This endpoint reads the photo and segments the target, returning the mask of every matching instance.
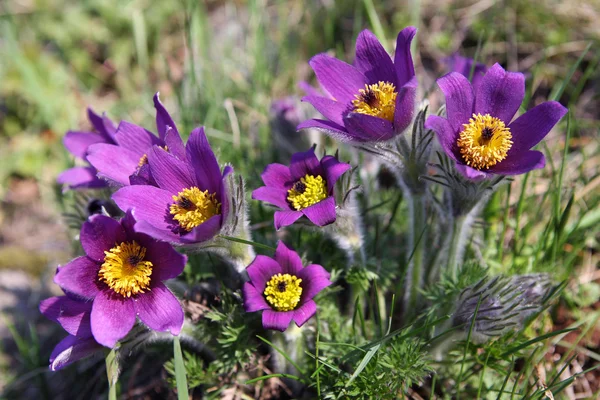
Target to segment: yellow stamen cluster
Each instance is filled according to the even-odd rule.
[[[327,198],[327,184],[323,177],[319,175],[315,176],[307,174],[294,184],[292,188],[288,190],[287,201],[297,210],[301,210],[319,202]]]
[[[395,87],[392,83],[380,81],[376,84],[369,85],[365,85],[365,89],[360,89],[358,94],[355,95],[356,99],[352,101],[354,107],[353,112],[375,116],[392,122],[394,117],[397,93]]]
[[[466,164],[478,170],[487,169],[505,159],[509,150],[512,146],[512,136],[509,128],[505,126],[504,122],[499,119],[488,115],[474,114],[467,124],[463,124],[464,128],[457,142],[461,154]]]
[[[134,241],[132,242],[123,242],[107,251],[104,252],[105,256],[104,261],[98,273],[99,279],[104,282],[115,292],[125,297],[130,297],[148,290],[150,284],[153,265],[150,261],[145,261],[146,248],[141,246]]]
[[[277,311],[289,311],[294,310],[300,301],[302,290],[300,284],[302,280],[289,274],[275,274],[269,281],[264,291],[264,294],[268,303]]]
[[[209,194],[208,190],[202,191],[197,187],[191,187],[183,190],[173,197],[174,202],[170,207],[170,212],[174,218],[184,230],[189,231],[203,223],[211,217],[220,214],[221,204],[216,197],[216,193]]]

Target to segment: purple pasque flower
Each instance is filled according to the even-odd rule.
[[[292,155],[290,167],[276,163],[267,165],[261,177],[265,185],[253,191],[252,198],[256,200],[265,201],[281,208],[274,214],[274,221],[276,229],[290,225],[304,215],[313,223],[318,226],[323,226],[333,223],[336,219],[336,204],[334,194],[335,182],[347,171],[352,167],[348,164],[340,162],[333,156],[325,156],[320,160],[315,156],[314,147],[307,151],[296,153]]]
[[[41,313],[47,318],[55,322],[59,323],[69,335],[56,345],[50,356],[50,369],[54,371],[64,368],[74,362],[92,355],[103,348],[94,338],[92,334],[90,322],[90,316],[92,309],[92,303],[84,300],[79,299],[74,296],[68,294],[64,296],[51,297],[40,302],[39,308]]]
[[[469,79],[472,69],[473,73],[471,80],[472,85],[475,91],[476,90],[487,70],[485,64],[478,62],[470,58],[462,56],[457,53],[445,58],[443,61],[449,72],[457,72]]]
[[[168,112],[159,100],[159,93],[155,93],[153,100],[156,111],[156,124],[158,132],[158,137],[140,126],[124,121],[119,124],[115,134],[115,143],[101,143],[90,146],[88,160],[98,171],[98,176],[117,186],[124,186],[142,184],[155,184],[147,165],[148,153],[153,146],[160,146],[180,158],[185,158],[185,152],[184,145],[176,126]]]
[[[543,139],[568,110],[556,101],[545,102],[531,109],[513,121],[513,117],[519,108],[524,97],[525,85],[523,74],[505,71],[499,64],[495,64],[484,76],[478,88],[474,90],[472,84],[461,74],[453,72],[437,80],[439,86],[446,98],[447,119],[433,115],[428,117],[425,127],[435,132],[445,153],[455,161],[457,169],[466,177],[473,180],[481,180],[493,174],[504,175],[513,175],[525,173],[534,169],[543,168],[546,162],[542,152],[529,150]]]
[[[87,161],[88,151],[89,147],[97,143],[115,144],[115,135],[116,129],[113,122],[104,115],[100,116],[91,109],[87,109],[88,118],[95,131],[71,131],[67,132],[63,139],[63,143],[66,149],[74,156],[79,159]],[[75,167],[68,169],[61,173],[57,179],[57,183],[66,185],[71,189],[98,188],[106,187],[106,182],[96,176],[97,170],[93,167],[88,165]]]
[[[354,66],[324,54],[315,55],[309,63],[313,69],[320,85],[330,96],[309,95],[301,99],[313,105],[328,120],[312,119],[299,124],[298,129],[315,128],[341,141],[355,143],[381,141],[386,141],[403,132],[411,123],[414,110],[417,85],[410,48],[411,42],[416,32],[416,27],[407,27],[398,34],[394,60],[392,60],[374,34],[367,30],[362,31],[357,38]]]
[[[147,234],[157,239],[180,245],[190,245],[208,240],[215,236],[221,229],[229,211],[229,199],[224,181],[227,175],[233,171],[228,165],[222,172],[204,133],[204,127],[193,130],[186,145],[185,158],[181,159],[157,146],[148,151],[148,166],[157,186],[145,185],[136,185],[121,188],[113,195],[113,199],[122,210],[132,209],[137,221],[136,230]]]
[[[90,314],[91,332],[97,342],[108,347],[114,347],[117,341],[126,336],[136,322],[136,316],[151,329],[162,332],[169,331],[174,335],[178,335],[182,327],[184,315],[179,301],[162,282],[175,277],[182,272],[187,258],[173,249],[169,244],[158,241],[145,234],[134,232],[135,219],[129,211],[120,221],[101,215],[95,215],[82,225],[80,236],[81,245],[86,255],[73,260],[59,269],[54,280],[64,290],[84,299],[90,300],[92,305]]]
[[[259,254],[247,269],[250,280],[243,285],[244,306],[247,313],[263,310],[262,321],[264,328],[285,331],[292,319],[300,327],[316,313],[316,304],[313,299],[322,290],[333,283],[329,280],[330,274],[321,265],[313,264],[303,267],[302,262],[298,254],[287,247],[283,242],[279,240],[274,259]]]

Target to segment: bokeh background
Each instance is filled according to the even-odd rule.
[[[272,1],[28,0],[0,0],[0,225],[0,388],[8,397],[37,398],[95,398],[105,387],[103,370],[70,395],[64,374],[47,372],[47,358],[62,332],[37,314],[39,300],[58,291],[51,283],[56,266],[71,259],[73,233],[64,215],[69,198],[55,182],[57,175],[75,162],[61,145],[65,131],[90,129],[85,108],[107,113],[114,121],[126,120],[154,130],[153,94],[157,91],[183,133],[203,124],[220,160],[228,160],[248,181],[249,188],[258,187],[262,167],[285,152],[273,142],[273,129],[282,129],[276,118],[294,120],[295,112],[311,112],[297,102],[299,81],[315,82],[307,61],[318,52],[326,51],[352,61],[354,40],[362,28],[372,29],[391,50],[396,33],[408,24],[419,27],[414,53],[421,93],[436,109],[442,99],[436,92],[435,79],[446,71],[441,59],[456,52],[473,57],[481,43],[478,59],[490,65],[495,62],[528,75],[528,94],[531,106],[556,95],[572,112],[571,140],[565,145],[564,129],[546,138],[545,154],[558,156],[552,169],[558,168],[563,151],[568,157],[563,182],[574,199],[573,213],[586,211],[587,219],[578,222],[573,240],[563,249],[574,267],[559,273],[572,275],[571,299],[557,311],[564,326],[593,311],[597,315],[585,337],[571,339],[589,350],[598,362],[600,273],[598,266],[598,222],[600,95],[599,63],[600,1],[496,0],[465,1],[429,0],[394,1],[354,0]],[[135,381],[124,398],[163,398],[165,392]],[[527,191],[531,198],[559,189],[541,175]],[[505,213],[522,213],[516,208],[521,192],[518,180]],[[272,107],[273,100],[288,100],[292,111]],[[599,385],[597,375],[590,374],[588,385]],[[505,241],[510,246],[513,226],[509,226]],[[495,217],[502,221],[505,211],[496,209]],[[537,239],[535,228],[527,240]]]

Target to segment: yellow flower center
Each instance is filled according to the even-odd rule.
[[[474,114],[467,124],[463,124],[464,128],[457,142],[461,154],[466,164],[478,170],[487,169],[505,159],[509,150],[512,146],[512,136],[509,128],[499,119],[488,115]]]
[[[302,290],[300,284],[302,280],[289,274],[275,274],[269,281],[264,291],[264,294],[268,303],[277,311],[293,311],[300,301]]]
[[[354,107],[353,112],[369,115],[385,119],[391,122],[394,120],[395,109],[397,93],[395,87],[392,83],[380,81],[376,84],[369,85],[365,85],[365,89],[360,89],[358,94],[355,95],[356,99],[352,101]]]
[[[170,212],[182,228],[189,231],[203,223],[214,215],[220,215],[221,204],[216,199],[217,193],[208,194],[208,190],[202,191],[197,187],[191,187],[183,190],[173,197],[174,202],[170,207]]]
[[[327,182],[319,175],[315,176],[307,174],[294,184],[288,191],[287,201],[297,210],[301,210],[319,202],[327,198]]]
[[[115,292],[125,297],[130,297],[148,290],[151,279],[153,264],[149,261],[144,260],[146,249],[134,242],[123,242],[107,251],[104,252],[105,256],[104,261],[98,273],[100,280],[104,282]]]

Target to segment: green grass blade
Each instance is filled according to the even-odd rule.
[[[177,394],[178,400],[188,400],[189,396],[187,382],[186,371],[183,359],[180,341],[178,336],[174,336],[174,360]]]

